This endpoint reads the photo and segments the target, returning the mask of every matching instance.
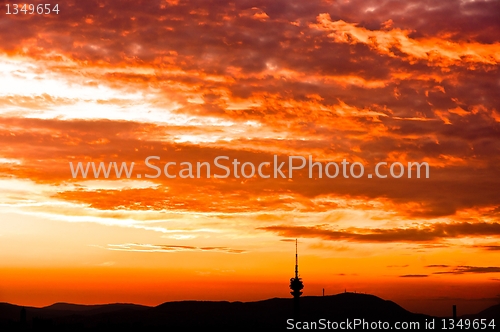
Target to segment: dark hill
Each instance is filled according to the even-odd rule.
[[[474,315],[468,315],[460,317],[462,318],[470,318],[489,319],[494,319],[499,322],[500,322],[500,304],[497,304],[482,311]]]
[[[152,307],[133,304],[125,303],[119,303],[96,305],[84,305],[65,303],[56,303],[42,308],[40,309],[44,309],[54,311],[60,311],[86,313],[90,313],[94,314],[99,313],[112,312],[120,310],[134,310],[147,309]]]
[[[24,330],[79,331],[104,331],[120,329],[124,330],[153,331],[164,331],[168,329],[176,331],[192,330],[243,331],[261,329],[272,331],[287,330],[287,320],[292,318],[293,308],[293,299],[275,298],[256,302],[193,301],[167,302],[155,307],[140,306],[131,304],[81,305],[59,303],[43,308],[26,307],[27,321]],[[342,293],[337,295],[320,297],[306,296],[301,299],[301,321],[317,321],[321,319],[338,322],[348,319],[364,319],[368,321],[416,321],[423,322],[431,317],[409,312],[393,302],[384,300],[372,295],[349,293]],[[20,330],[20,314],[22,307],[0,302],[0,331]],[[474,316],[483,318],[498,317],[499,306],[494,306]]]

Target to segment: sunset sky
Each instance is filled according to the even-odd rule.
[[[477,312],[500,301],[500,1],[463,0],[423,1],[322,0],[226,1],[145,1],[59,1],[59,15],[5,14],[7,2],[2,1],[0,21],[0,302],[39,306],[56,302],[89,303],[129,302],[152,305],[174,300],[214,300],[247,301],[290,296],[288,286],[294,271],[295,238],[299,241],[300,269],[305,295],[338,294],[344,290],[369,293],[396,302],[411,311],[451,316],[451,305],[457,303],[459,314]],[[257,164],[273,160],[274,155],[284,160],[290,156],[312,156],[316,162],[361,162],[369,174],[377,162],[427,162],[430,166],[430,178],[309,178],[305,169],[291,179],[235,178],[111,178],[72,177],[69,162],[134,162],[137,170],[147,173],[144,161],[147,156],[161,156],[160,168],[167,162],[212,162],[217,155]]]

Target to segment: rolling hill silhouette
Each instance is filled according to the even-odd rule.
[[[120,303],[101,305],[80,305],[64,303],[58,303],[42,308],[26,307],[26,323],[24,327],[20,325],[20,312],[23,307],[0,302],[0,331],[21,330],[81,331],[87,331],[125,329],[125,330],[136,329],[141,331],[203,329],[245,331],[265,328],[267,330],[287,330],[286,320],[292,318],[293,310],[293,299],[274,298],[257,302],[191,301],[167,302],[154,307]],[[343,293],[335,295],[321,297],[309,296],[301,297],[301,321],[316,321],[323,318],[332,321],[360,318],[369,321],[418,321],[423,323],[429,316],[409,312],[393,302],[382,299],[372,295],[351,293]],[[500,304],[478,313],[476,318],[500,318]]]
[[[492,306],[474,315],[465,315],[462,317],[467,318],[472,318],[487,319],[491,319],[500,320],[500,303],[496,305]]]

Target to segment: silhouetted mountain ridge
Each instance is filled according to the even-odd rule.
[[[462,317],[466,318],[470,318],[491,319],[500,319],[500,304],[498,304],[490,307],[474,315],[465,315]]]
[[[41,308],[44,309],[64,311],[76,311],[80,312],[89,311],[100,311],[98,310],[107,311],[115,311],[118,309],[137,309],[144,308],[142,309],[151,308],[150,306],[139,305],[135,304],[127,303],[113,303],[107,304],[89,305],[75,304],[60,302]]]
[[[253,302],[203,301],[188,301],[166,302],[155,307],[150,307],[124,303],[97,305],[81,305],[66,303],[58,303],[42,308],[26,307],[28,328],[39,327],[48,328],[52,331],[68,331],[107,330],[120,328],[128,330],[131,328],[150,331],[170,329],[181,330],[201,328],[206,329],[211,328],[219,330],[235,330],[242,331],[263,328],[267,330],[286,330],[287,320],[292,318],[293,310],[293,302],[291,298],[274,298]],[[351,293],[343,293],[329,296],[305,296],[300,299],[300,321],[316,321],[323,319],[334,321],[357,318],[372,321],[416,321],[423,322],[431,317],[426,315],[411,313],[395,303],[372,295]],[[14,330],[19,327],[20,312],[23,307],[0,302],[0,331]],[[494,306],[477,314],[490,318],[498,318],[499,306]]]

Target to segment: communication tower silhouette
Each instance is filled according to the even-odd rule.
[[[290,281],[290,289],[292,290],[291,295],[293,295],[294,301],[293,300],[294,306],[294,318],[295,320],[299,320],[300,312],[300,297],[302,294],[302,290],[304,287],[302,280],[299,276],[298,267],[298,251],[297,238],[296,240],[296,256],[295,273],[295,277],[291,278]]]

